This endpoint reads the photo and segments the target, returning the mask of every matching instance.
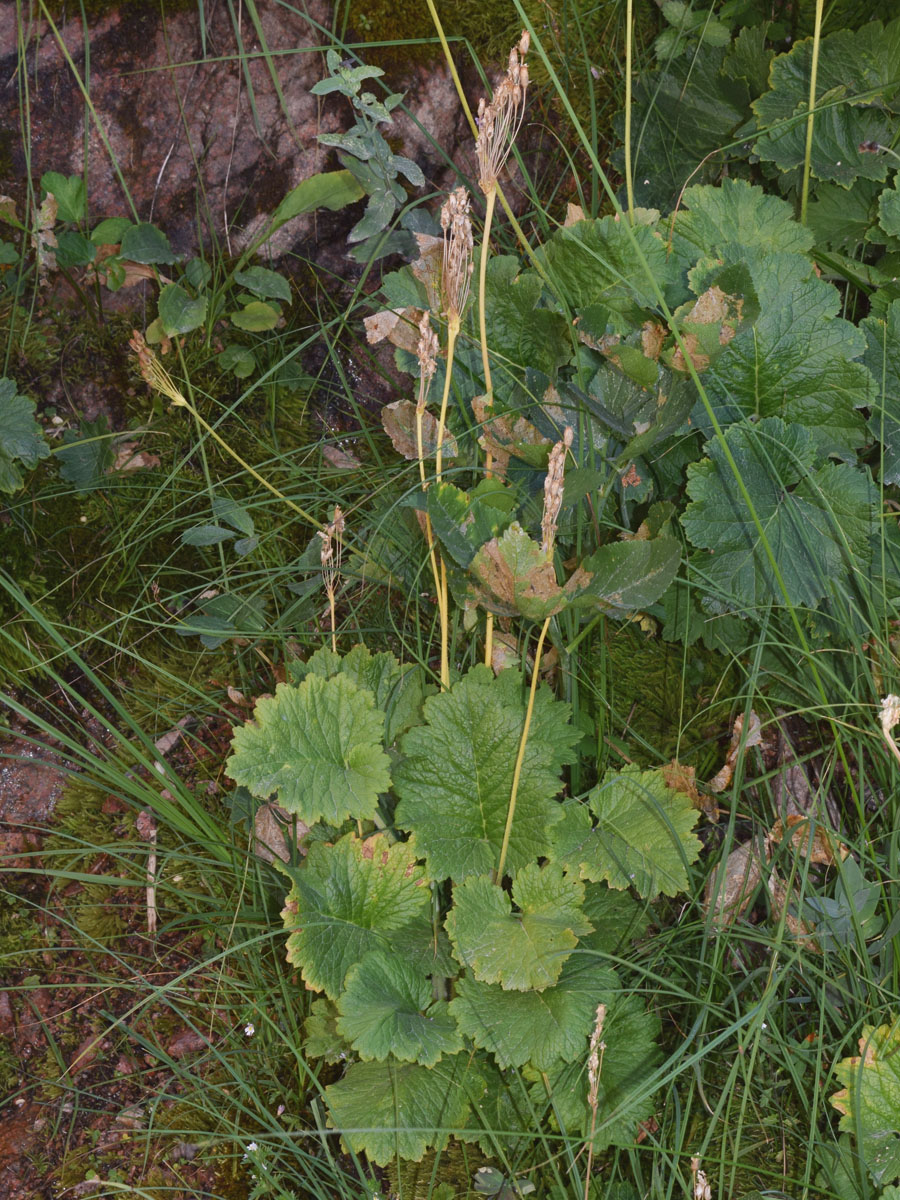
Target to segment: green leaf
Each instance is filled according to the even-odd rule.
[[[888,168],[886,157],[865,151],[865,143],[890,140],[892,124],[882,102],[898,92],[896,65],[900,51],[900,20],[885,27],[876,21],[855,32],[844,29],[822,38],[817,53],[816,108],[811,151],[811,171],[817,179],[835,181],[848,188],[858,177],[885,180]],[[752,104],[761,133],[754,146],[754,153],[785,171],[800,167],[804,160],[806,144],[806,123],[813,49],[812,38],[797,40],[790,52],[776,57],[771,66],[768,91]]]
[[[595,220],[583,220],[557,230],[546,244],[541,255],[548,273],[558,293],[571,308],[580,309],[599,304],[615,312],[627,312],[634,308],[656,307],[657,297],[651,281],[654,277],[663,287],[669,275],[666,242],[655,230],[646,225],[629,226],[611,215]],[[633,248],[634,241],[649,264],[650,275]]]
[[[22,486],[24,479],[18,464],[30,469],[52,452],[44,439],[42,430],[34,418],[36,404],[26,397],[18,394],[15,382],[3,376],[0,380],[0,492],[13,493]]]
[[[347,818],[366,820],[375,816],[378,795],[390,787],[389,761],[381,747],[384,716],[375,709],[371,693],[356,686],[347,676],[325,680],[312,674],[298,687],[279,683],[274,697],[261,699],[254,708],[255,723],[236,728],[232,741],[233,752],[226,765],[231,778],[262,799],[275,793],[281,806],[310,825],[321,819],[337,825]]]
[[[344,1037],[338,1032],[337,1023],[339,1015],[336,1005],[326,997],[312,1001],[309,1015],[303,1023],[304,1033],[303,1050],[305,1057],[322,1059],[330,1065],[346,1060],[350,1055],[351,1047]]]
[[[230,343],[216,357],[217,363],[222,370],[230,370],[239,379],[248,378],[258,366],[253,350],[237,343]]]
[[[228,496],[223,495],[212,497],[212,510],[217,520],[222,521],[246,536],[252,536],[255,530],[254,522],[249,512],[242,506]]]
[[[80,222],[86,214],[86,190],[84,181],[81,176],[71,174],[68,178],[57,172],[51,171],[43,174],[40,181],[41,188],[45,193],[53,195],[57,203],[57,215],[59,220],[66,222]]]
[[[594,931],[580,937],[579,948],[604,955],[624,954],[630,943],[640,940],[644,936],[651,921],[651,914],[647,905],[637,902],[628,892],[611,889],[607,884],[587,883],[585,887],[584,914]]]
[[[619,611],[632,612],[647,608],[658,600],[668,588],[676,576],[682,557],[681,543],[672,538],[659,537],[648,540],[633,540],[611,543],[600,548],[584,562],[584,567],[592,575],[585,594]]]
[[[896,182],[894,187],[882,191],[879,199],[878,206],[879,223],[882,229],[889,237],[900,238],[900,186]]]
[[[385,190],[378,190],[370,196],[363,216],[350,231],[347,238],[348,242],[361,242],[382,232],[389,224],[398,206],[398,201],[391,191]]]
[[[510,896],[485,876],[470,877],[454,889],[454,905],[447,917],[446,928],[458,959],[480,982],[499,983],[504,990],[539,990],[555,983],[570,952],[576,947],[578,935],[590,932],[591,927],[581,910],[584,894],[584,886],[551,863],[542,869],[530,862],[517,875],[512,886],[512,900],[519,911],[513,913]]]
[[[298,681],[310,673],[316,673],[327,679],[338,673],[346,674],[359,688],[367,688],[373,695],[376,707],[385,713],[385,745],[390,746],[411,726],[420,722],[425,692],[424,672],[417,666],[402,668],[391,652],[383,652],[372,655],[364,645],[357,645],[341,658],[326,647],[321,648],[305,663],[291,664],[291,675]]]
[[[603,1000],[607,1007],[603,1028],[604,1048],[598,1086],[598,1108],[593,1140],[595,1154],[612,1145],[633,1146],[640,1124],[654,1113],[655,1100],[652,1078],[662,1055],[655,1041],[661,1024],[655,1014],[647,1011],[638,996],[614,992]],[[573,1061],[559,1065],[548,1073],[554,1114],[569,1137],[584,1136],[590,1139],[592,1117],[587,1104],[588,1080],[586,1067],[587,1049]],[[533,1087],[533,1099],[536,1107],[546,1103],[545,1084]]]
[[[79,231],[63,231],[57,238],[56,257],[57,265],[66,269],[86,265],[92,262],[96,256],[96,245]]]
[[[287,960],[301,969],[303,978],[310,989],[324,991],[333,1001],[339,999],[348,970],[372,949],[392,950],[392,938],[418,928],[431,904],[423,868],[416,864],[416,851],[410,843],[391,843],[385,834],[376,834],[364,840],[349,833],[332,845],[313,841],[301,869],[284,868],[294,881],[282,914],[288,932]]]
[[[70,430],[64,434],[64,444],[57,452],[61,477],[72,484],[80,491],[96,490],[108,482],[106,476],[114,461],[113,441],[107,416],[103,415],[92,421],[81,421],[77,432]]]
[[[737,246],[768,252],[780,251],[802,253],[812,248],[813,240],[810,231],[794,220],[792,207],[784,200],[765,193],[761,187],[751,185],[742,179],[726,179],[718,186],[694,186],[687,188],[674,224],[673,249],[676,256],[686,263],[694,263],[697,259],[720,255],[726,247]]]
[[[234,311],[229,314],[231,321],[237,328],[251,332],[258,332],[267,331],[275,328],[281,316],[280,311],[264,301],[256,300],[248,303],[239,310]]]
[[[879,240],[877,227],[873,229],[877,213],[877,201],[881,188],[877,182],[858,180],[850,191],[835,184],[822,184],[817,190],[814,198],[809,204],[807,214],[809,228],[815,236],[817,246],[854,253],[872,231],[873,240]]]
[[[867,402],[871,381],[864,364],[852,361],[866,349],[862,332],[836,315],[842,303],[837,288],[816,276],[812,264],[801,256],[784,254],[758,254],[750,263],[761,311],[753,328],[739,332],[705,376],[706,386],[720,419],[733,420],[742,413],[748,416],[779,416],[789,424],[806,425],[822,453],[849,459],[864,441],[864,422],[856,410]]]
[[[420,1162],[429,1146],[439,1152],[445,1147],[451,1133],[465,1126],[471,1102],[476,1102],[483,1089],[483,1083],[469,1062],[469,1055],[463,1053],[444,1059],[433,1069],[414,1064],[380,1063],[360,1063],[352,1065],[341,1080],[325,1088],[331,1126],[341,1133],[343,1140],[353,1153],[364,1153],[371,1162],[384,1166],[398,1159]]]
[[[191,332],[204,324],[207,315],[208,299],[205,294],[193,299],[179,284],[171,283],[161,288],[158,304],[159,318],[168,337]]]
[[[234,275],[234,281],[241,286],[263,299],[270,298],[290,303],[291,299],[290,284],[284,276],[274,271],[255,265],[243,270],[236,271]]]
[[[558,367],[571,357],[571,345],[566,321],[562,314],[538,307],[543,288],[540,277],[534,272],[519,273],[518,257],[507,255],[491,257],[486,270],[486,308],[491,330],[491,348],[494,354],[508,358],[513,364],[531,367],[552,377]]]
[[[165,234],[150,223],[138,223],[123,231],[120,247],[120,258],[139,263],[167,265],[174,263],[176,259]]]
[[[400,740],[404,757],[395,770],[394,787],[400,799],[394,819],[401,828],[415,830],[419,851],[427,856],[430,876],[439,880],[450,876],[459,883],[469,875],[486,875],[497,866],[525,713],[518,675],[508,671],[495,679],[488,667],[477,666],[448,691],[425,700],[425,725],[411,730]],[[531,728],[524,756],[507,859],[510,874],[547,853],[549,827],[558,819],[560,810],[554,799],[560,789],[560,767],[571,760],[571,748],[580,735],[569,726],[569,707],[556,701],[541,687],[536,696]]]
[[[848,569],[861,570],[868,557],[866,542],[873,515],[874,496],[866,473],[846,464],[811,468],[815,452],[809,432],[771,417],[754,425],[738,423],[724,435],[779,569],[790,602],[803,607],[817,604],[835,583],[846,578]],[[681,523],[692,544],[714,553],[693,561],[703,575],[705,586],[730,607],[749,608],[784,599],[758,531],[717,439],[706,444],[707,459],[689,466],[687,491],[690,498]]]
[[[340,1016],[337,1026],[363,1060],[385,1061],[390,1057],[431,1067],[445,1055],[452,1055],[462,1050],[462,1041],[445,1001],[434,1001],[431,982],[412,965],[396,954],[373,949],[347,972],[343,992],[338,1001]]]
[[[287,194],[275,210],[270,223],[270,232],[273,232],[294,217],[322,208],[337,211],[360,199],[364,193],[361,187],[348,170],[340,170],[333,172],[316,174],[304,180]]]
[[[617,978],[613,971],[597,965],[595,961],[574,956],[565,963],[559,981],[541,991],[505,991],[499,985],[482,983],[467,975],[458,981],[450,1009],[463,1035],[472,1039],[476,1046],[493,1053],[501,1069],[520,1067],[530,1062],[539,1070],[547,1071],[563,1062],[584,1061],[587,1037],[593,1027],[597,1005],[619,990]]]
[[[835,1066],[834,1072],[843,1089],[830,1097],[831,1103],[841,1114],[839,1128],[860,1136],[859,1150],[876,1185],[881,1186],[895,1182],[900,1176],[900,1052],[900,1021],[895,1017],[890,1025],[864,1025],[859,1042],[859,1055],[845,1058]]]
[[[122,217],[113,217],[102,220],[94,229],[91,234],[91,240],[96,245],[119,245],[126,230],[130,229],[134,223],[129,219]]]
[[[497,535],[504,522],[501,513],[476,492],[470,494],[445,481],[431,484],[426,494],[428,513],[434,533],[447,553],[461,567],[468,567],[480,547]]]
[[[182,544],[198,547],[204,547],[219,544],[234,537],[234,532],[217,525],[206,524],[183,531],[181,535]]]
[[[727,57],[724,48],[700,46],[694,54],[682,56],[658,72],[642,72],[633,92],[632,129],[639,132],[633,142],[633,171],[635,204],[674,211],[682,188],[691,180],[701,183],[720,177],[723,164],[730,156],[721,148],[732,142],[749,115],[750,92],[745,80],[728,78],[722,69]],[[621,136],[624,130],[624,113],[618,113],[615,119],[616,132]],[[623,150],[612,156],[620,171],[624,166]]]
[[[868,406],[871,410],[868,423],[871,434],[882,446],[881,480],[888,485],[900,482],[900,300],[894,300],[883,318],[868,316],[861,324],[868,346],[863,360],[871,374],[874,384]]]
[[[607,881],[612,888],[623,889],[633,887],[644,898],[651,899],[661,893],[670,897],[688,889],[687,867],[700,854],[701,842],[692,832],[699,815],[688,797],[667,787],[662,772],[630,766],[619,772],[609,771],[589,793],[587,807],[574,802],[566,803],[564,818],[554,831],[554,860],[593,882]],[[591,813],[598,819],[594,826]]]

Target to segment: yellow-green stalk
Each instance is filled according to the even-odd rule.
[[[479,268],[479,330],[485,386],[485,410],[489,417],[493,407],[493,389],[489,358],[486,323],[486,268],[489,255],[490,235],[497,193],[497,181],[522,123],[528,83],[528,70],[525,59],[530,43],[530,34],[523,30],[519,43],[511,49],[506,74],[498,86],[490,103],[482,97],[479,102],[477,119],[476,152],[479,168],[479,185],[485,196],[486,210]],[[485,664],[491,667],[493,655],[493,613],[486,614],[485,644]],[[493,461],[491,451],[486,452],[486,475],[491,476]]]
[[[817,84],[817,73],[820,45],[824,0],[816,0],[810,83],[806,137],[801,193],[800,222],[805,225],[807,221],[807,210],[813,134]]]
[[[419,337],[417,345],[417,355],[420,369],[419,386],[416,405],[416,440],[421,483],[424,491],[428,485],[426,477],[423,430],[423,421],[432,380],[435,372],[439,347],[437,337],[431,327],[429,311],[425,311],[419,325]],[[430,518],[426,512],[424,516],[425,533],[438,607],[439,620],[443,629],[446,619],[438,560]]]
[[[573,429],[566,427],[563,438],[551,449],[545,483],[542,522],[542,549],[548,560],[552,558],[558,518],[563,496],[563,481],[566,456],[573,440]],[[543,623],[535,652],[528,703],[514,770],[506,822],[499,860],[494,878],[496,883],[501,886],[516,805],[521,772],[532,718],[542,653],[551,618],[549,615]]]
[[[629,221],[633,225],[634,213],[634,203],[632,169],[631,142],[633,63],[633,0],[626,0],[626,33],[625,114],[624,145],[626,192]]]
[[[441,209],[441,224],[444,236],[442,270],[442,295],[448,330],[447,354],[444,385],[436,435],[435,480],[441,482],[443,443],[456,344],[469,294],[473,265],[472,261],[473,243],[469,196],[465,188],[459,187],[453,191]],[[441,685],[444,690],[449,687],[449,599],[446,568],[443,560],[439,558],[439,612],[441,623]]]

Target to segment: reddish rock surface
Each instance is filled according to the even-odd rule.
[[[133,215],[125,192],[130,194],[137,216],[163,227],[177,252],[188,253],[198,246],[198,221],[205,241],[212,233],[234,251],[255,235],[286,192],[313,173],[335,165],[330,151],[317,145],[316,135],[345,127],[352,121],[350,106],[342,97],[313,97],[309,89],[325,72],[321,30],[332,23],[328,0],[309,0],[304,14],[269,2],[257,6],[262,28],[257,31],[245,10],[239,29],[224,5],[204,5],[205,29],[196,8],[161,18],[158,5],[133,6],[95,20],[90,33],[89,73],[86,68],[84,31],[80,19],[70,19],[55,29],[45,20],[22,26],[28,81],[27,93],[20,86],[0,115],[0,128],[11,151],[11,178],[0,178],[0,188],[23,203],[28,164],[21,146],[21,124],[26,117],[31,131],[31,174],[36,185],[45,170],[84,174],[87,127],[87,175],[92,221],[110,215]],[[401,152],[415,159],[431,179],[440,176],[459,139],[470,139],[446,68],[411,66],[410,80],[389,79],[391,90],[408,90],[407,101],[416,119],[399,114],[392,134],[402,140]],[[315,236],[321,245],[332,231],[342,246],[346,216],[301,216],[280,231],[272,249],[277,255]],[[20,78],[15,2],[0,0],[0,67],[6,80]],[[262,53],[263,41],[271,56],[272,71]],[[82,83],[89,92],[93,113],[85,103]]]

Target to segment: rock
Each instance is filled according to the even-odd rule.
[[[90,98],[97,119],[91,114],[59,41],[84,79],[85,61],[84,29],[79,19],[64,21],[56,32],[45,19],[28,25],[29,113],[33,183],[46,171],[84,173],[85,121],[87,125],[87,177],[91,222],[113,215],[133,215],[124,189],[131,195],[138,218],[163,228],[177,253],[190,254],[198,249],[198,206],[207,245],[211,232],[235,253],[261,231],[284,194],[310,175],[336,166],[331,150],[318,146],[317,134],[346,129],[353,120],[351,105],[341,96],[311,96],[310,87],[325,74],[319,27],[329,28],[331,17],[328,0],[308,0],[305,11],[275,4],[258,6],[262,37],[271,56],[267,63],[261,38],[245,10],[237,30],[225,5],[202,5],[205,29],[196,8],[161,16],[157,5],[135,6],[94,19],[90,31]],[[409,90],[407,101],[417,119],[398,113],[390,136],[399,140],[398,152],[414,159],[438,183],[459,143],[471,141],[446,67],[410,65],[410,79],[386,79],[392,91]],[[345,267],[345,233],[362,212],[361,203],[346,213],[299,216],[279,231],[268,248],[276,256],[314,239],[320,248],[333,247],[327,267]],[[12,178],[0,180],[0,192],[12,193],[22,207],[27,166],[19,133],[23,112],[12,102],[0,114],[0,130],[11,148]],[[17,69],[16,0],[0,0],[0,46],[9,48],[0,61],[4,78],[14,78]]]

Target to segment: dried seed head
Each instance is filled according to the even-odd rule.
[[[340,579],[342,551],[342,537],[345,526],[345,519],[340,507],[335,506],[333,520],[323,531],[317,533],[322,542],[320,553],[321,570],[326,591],[332,597]]]
[[[186,400],[163,365],[159,361],[152,349],[148,346],[142,334],[138,330],[134,330],[128,344],[137,357],[140,372],[146,383],[154,390],[166,396],[177,406],[186,406]]]
[[[888,736],[895,726],[900,723],[900,697],[891,693],[883,699],[881,703],[881,718],[882,728],[885,736]]]
[[[530,36],[527,31],[523,31],[520,41],[510,52],[506,74],[495,91],[490,104],[481,98],[478,105],[476,151],[479,167],[479,184],[485,195],[493,189],[520,128],[524,115],[527,88],[529,79],[527,66],[524,60],[530,46]]]
[[[544,502],[541,526],[542,534],[542,550],[548,559],[552,555],[557,526],[557,521],[562,503],[564,485],[563,481],[566,455],[573,442],[573,431],[571,427],[566,427],[563,439],[555,444],[550,452],[544,488]]]
[[[693,1200],[711,1200],[711,1189],[705,1172],[699,1167],[700,1159],[696,1157],[691,1159],[691,1170],[693,1182]]]
[[[430,314],[426,309],[419,324],[419,337],[417,347],[417,356],[420,368],[419,390],[417,401],[417,411],[423,411],[426,405],[429,388],[436,369],[436,362],[439,351],[438,339],[430,324]]]
[[[597,1110],[599,1085],[603,1052],[607,1046],[601,1039],[607,1011],[605,1003],[597,1006],[594,1029],[591,1036],[588,1066],[589,1091],[588,1102],[593,1112]]]
[[[441,224],[443,232],[442,292],[445,314],[451,324],[459,325],[467,303],[472,272],[473,237],[470,215],[470,200],[465,188],[459,187],[451,193],[441,210]]]

